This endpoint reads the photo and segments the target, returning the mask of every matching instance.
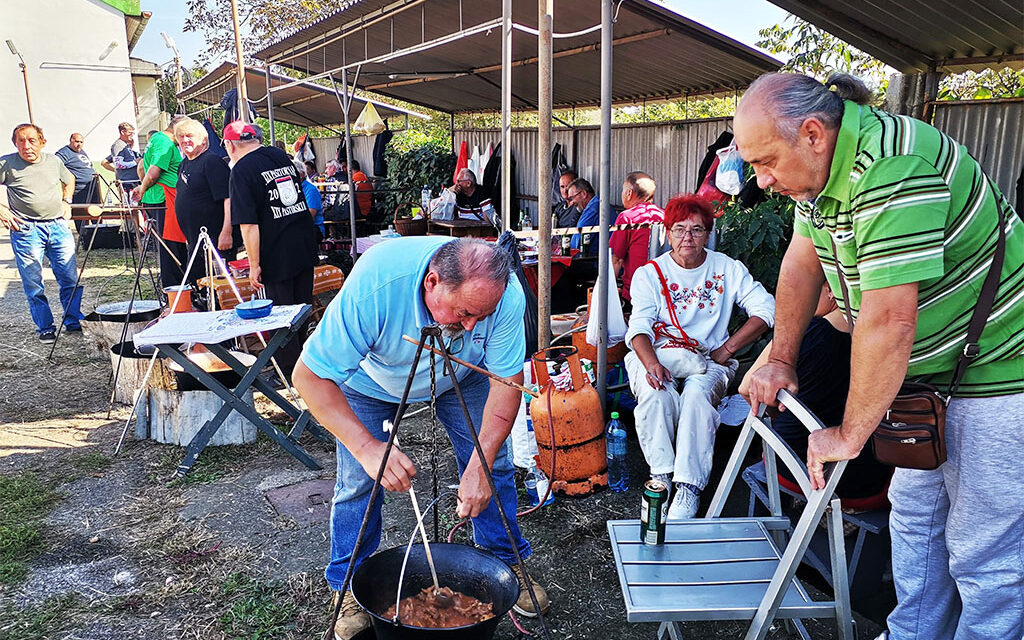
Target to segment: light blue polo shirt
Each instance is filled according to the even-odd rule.
[[[418,340],[421,328],[434,322],[423,300],[422,283],[433,255],[450,238],[429,236],[394,239],[376,245],[360,257],[339,293],[328,307],[322,320],[304,346],[302,361],[317,376],[345,385],[360,393],[383,401],[398,402],[403,392],[417,347],[401,338],[406,335]],[[525,350],[524,314],[525,297],[517,278],[511,277],[494,313],[476,324],[473,330],[454,340],[445,339],[453,355],[502,377],[510,377],[522,372]],[[430,354],[424,350],[410,392],[410,401],[427,401],[430,396]],[[452,389],[451,381],[443,373],[439,355],[436,359],[437,394]],[[456,366],[456,377],[461,381],[471,372],[466,366]]]

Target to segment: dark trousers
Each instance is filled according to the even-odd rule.
[[[312,304],[313,300],[313,287],[314,271],[312,266],[291,278],[269,282],[264,280],[265,293],[267,297],[273,301],[275,305]],[[280,348],[276,355],[277,362],[285,374],[290,377],[293,369],[301,354],[301,350],[305,340],[307,327],[304,325],[289,342]]]
[[[159,258],[159,264],[162,287],[167,287],[180,285],[184,277],[184,268],[187,264],[189,253],[185,243],[167,240],[162,238],[166,208],[159,205],[148,205],[150,214],[155,214],[156,224],[156,235],[160,237],[167,249],[155,238],[150,239],[150,251],[157,251]],[[180,262],[180,266],[175,262],[174,257]],[[160,207],[154,210],[154,206]]]
[[[72,203],[77,205],[90,204],[101,204],[98,183],[98,177],[94,176],[92,180],[88,183],[81,185],[76,184],[76,189],[72,198]],[[74,220],[76,230],[80,233],[82,228],[85,224],[85,220]],[[85,212],[81,210],[77,210],[72,213],[78,215]]]

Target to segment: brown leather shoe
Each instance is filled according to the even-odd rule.
[[[363,631],[370,627],[370,617],[357,603],[351,591],[346,591],[343,598],[340,613],[334,628],[334,640],[351,640]],[[332,601],[331,613],[337,604],[338,593],[336,592]]]
[[[517,601],[513,608],[516,613],[526,617],[532,618],[537,617],[530,594],[526,587],[526,584],[519,564],[511,567],[519,579],[521,590]],[[539,585],[535,575],[531,573],[530,577],[534,592],[542,613],[546,615],[550,607],[550,602],[545,588]]]

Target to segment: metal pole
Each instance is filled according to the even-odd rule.
[[[239,119],[243,122],[248,122],[248,104],[245,79],[245,69],[243,57],[238,15],[237,0],[231,0],[231,5],[235,44],[238,102],[240,115]]]
[[[552,174],[550,157],[552,130],[552,44],[553,0],[538,0],[538,147],[537,151],[538,173],[537,207],[539,240],[538,249],[538,349],[550,347],[551,335],[550,323],[551,309],[551,248]]]
[[[502,65],[501,96],[502,100],[501,127],[501,208],[503,229],[511,229],[511,148],[510,115],[512,107],[511,102],[512,68],[512,0],[503,0],[502,5]]]
[[[271,91],[271,75],[269,63],[265,63],[265,66],[267,93],[267,109],[269,125],[269,137],[270,145],[274,146],[276,142],[273,106],[273,95]]]
[[[347,81],[347,69],[342,69],[343,91],[343,104],[344,134],[346,154],[346,177],[349,188],[349,210],[351,233],[351,254],[354,260],[357,256],[356,243],[357,236],[356,227],[355,199],[356,195],[355,186],[352,177],[352,150],[349,111],[351,103]]]
[[[597,347],[597,365],[596,384],[603,409],[605,402],[607,363],[608,331],[607,321],[608,313],[608,292],[607,279],[610,275],[608,250],[609,244],[609,227],[611,220],[611,205],[612,189],[610,167],[612,83],[612,41],[613,37],[612,22],[612,0],[601,0],[601,52],[600,147],[600,186],[598,288],[596,292],[596,313],[599,325],[599,341]]]
[[[27,105],[29,120],[30,124],[35,124],[32,109],[30,94],[29,83],[27,73],[27,66],[22,58],[19,65],[22,71],[24,84],[26,101]]]

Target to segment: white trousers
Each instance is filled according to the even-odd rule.
[[[738,363],[731,359],[726,367],[708,359],[705,374],[689,376],[682,380],[682,391],[678,391],[679,384],[657,390],[652,388],[647,381],[645,368],[634,352],[630,351],[625,357],[624,362],[629,378],[631,390],[638,404],[634,412],[638,439],[652,474],[672,474],[674,482],[684,482],[702,489],[706,486],[712,467],[714,440],[720,417],[716,409],[736,372]]]

